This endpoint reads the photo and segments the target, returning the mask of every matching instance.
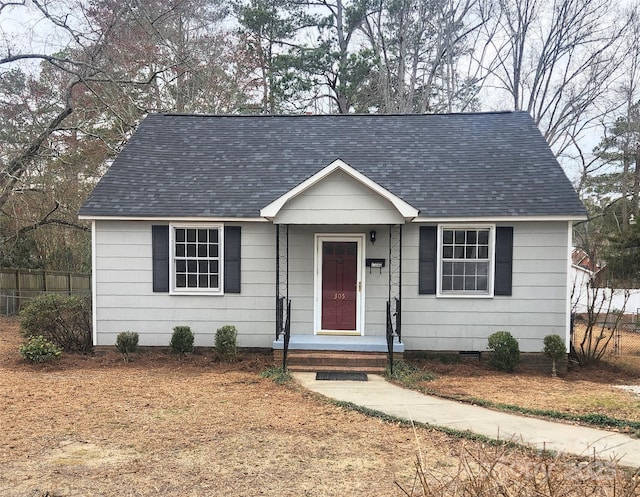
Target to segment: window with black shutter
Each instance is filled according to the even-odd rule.
[[[169,226],[163,225],[154,225],[152,228],[152,254],[153,276],[153,292],[169,292]]]
[[[201,293],[205,294],[240,293],[240,227],[205,224],[197,225],[182,225],[152,226],[153,263],[153,292],[162,292],[194,294]]]
[[[454,225],[450,226],[421,226],[419,233],[419,294],[436,294],[440,296],[511,296],[512,288],[513,227],[496,227],[492,225],[479,225],[463,226]]]
[[[436,294],[437,253],[437,231],[435,226],[421,226],[419,233],[419,294]]]
[[[503,296],[508,296],[512,295],[512,278],[513,244],[513,227],[496,227],[495,271],[494,295]]]

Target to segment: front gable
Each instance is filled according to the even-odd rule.
[[[338,159],[262,209],[261,215],[276,224],[402,224],[415,218],[419,211],[344,162]]]

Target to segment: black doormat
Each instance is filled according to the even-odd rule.
[[[347,381],[368,381],[368,377],[366,373],[354,372],[316,372],[316,380],[324,380]]]

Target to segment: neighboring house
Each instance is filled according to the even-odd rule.
[[[572,252],[571,282],[572,306],[572,312],[579,314],[586,314],[590,305],[594,311],[604,314],[609,310],[624,310],[625,314],[632,315],[635,322],[640,314],[640,289],[631,289],[611,288],[606,286],[605,268],[594,262],[588,254],[581,249],[574,248]],[[593,283],[598,289],[594,290]]]
[[[331,348],[343,342],[356,350],[368,343],[383,343],[388,330],[402,336],[396,350],[485,351],[489,334],[507,329],[518,339],[522,352],[541,352],[545,335],[553,333],[568,337],[570,317],[569,278],[572,224],[587,217],[585,209],[530,116],[523,112],[437,115],[204,116],[155,114],[146,118],[81,209],[80,218],[93,221],[94,344],[113,345],[119,331],[138,331],[141,345],[168,345],[174,325],[189,325],[196,335],[196,345],[212,345],[216,329],[228,323],[237,326],[240,347],[280,347],[274,336],[289,325],[293,343],[310,348]]]

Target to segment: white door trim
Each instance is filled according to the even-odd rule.
[[[365,296],[365,285],[363,268],[364,264],[364,251],[366,238],[364,233],[316,233],[314,243],[314,334],[358,335],[364,336]],[[357,242],[357,279],[358,285],[356,301],[356,328],[354,331],[336,330],[326,330],[322,329],[322,243],[326,241],[331,242]]]

